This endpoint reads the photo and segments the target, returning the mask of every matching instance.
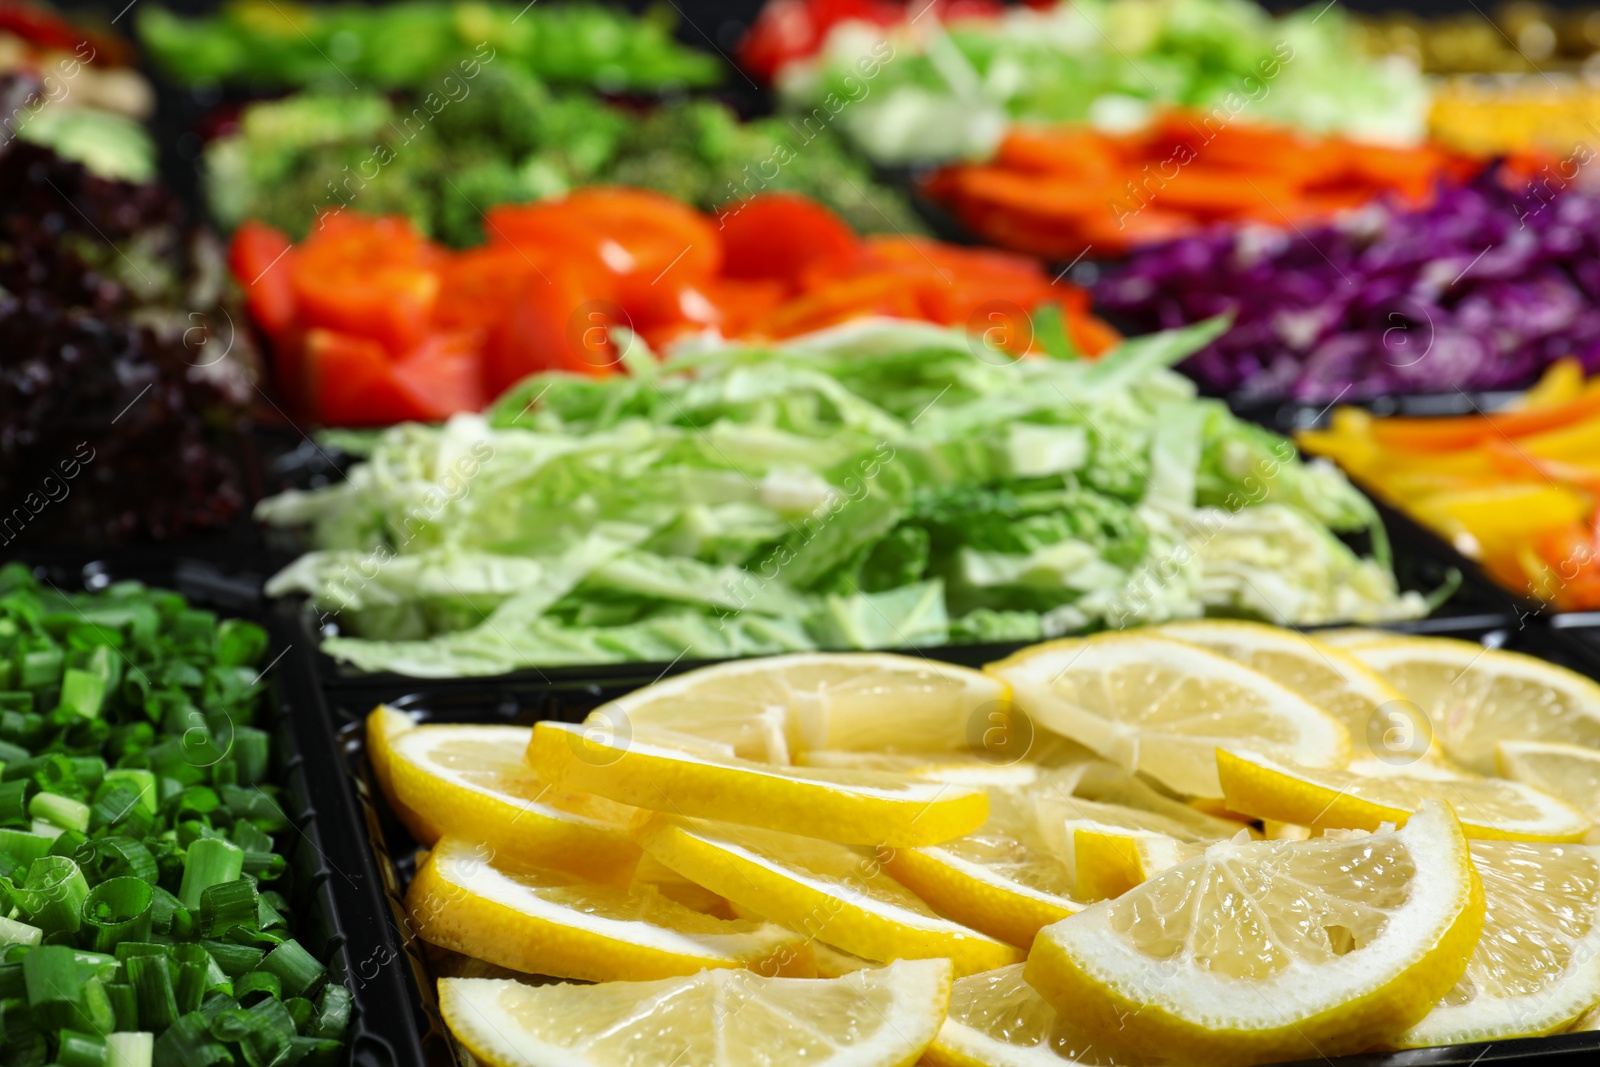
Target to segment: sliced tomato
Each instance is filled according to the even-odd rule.
[[[413,351],[393,364],[392,373],[396,384],[412,397],[422,414],[416,417],[431,420],[444,419],[455,413],[481,410],[487,401],[483,370],[483,335],[481,330],[457,330],[437,333],[428,337]]]
[[[324,424],[338,426],[381,426],[429,416],[418,404],[412,391],[403,387],[394,377],[392,360],[383,346],[373,339],[316,328],[309,332],[306,339],[306,371],[313,417]]]
[[[772,279],[798,285],[806,274],[835,269],[857,257],[863,243],[836,214],[811,199],[794,193],[778,192],[757,195],[719,215],[725,259],[724,275],[739,280]]]
[[[244,295],[247,308],[253,319],[270,337],[277,338],[293,324],[297,316],[296,302],[291,277],[294,253],[292,243],[285,232],[260,222],[246,221],[234,233],[228,252],[229,265]]]
[[[291,276],[294,294],[307,325],[368,338],[379,342],[391,355],[400,356],[416,347],[429,332],[440,287],[441,251],[419,235],[407,220],[397,217],[370,218],[346,212],[324,216],[310,237],[296,249]]]
[[[620,353],[609,337],[609,329],[618,324],[631,327],[631,321],[615,298],[615,287],[588,271],[573,268],[552,270],[527,282],[508,316],[492,332],[484,355],[484,378],[491,399],[530,374],[554,370],[601,376],[619,372]]]
[[[514,302],[530,281],[541,277],[540,258],[549,263],[549,257],[532,257],[505,243],[486,245],[450,256],[442,266],[440,292],[435,311],[435,323],[447,329],[474,328],[488,330],[510,313]]]

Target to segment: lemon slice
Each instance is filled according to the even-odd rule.
[[[498,855],[568,867],[599,880],[625,880],[640,853],[627,835],[637,811],[598,797],[560,793],[537,775],[521,758],[533,731],[514,726],[424,725],[391,736],[388,742],[388,771],[397,800],[438,831],[487,842]],[[432,836],[420,839],[425,845],[435,840]]]
[[[1006,942],[1027,948],[1039,929],[1078,911],[1083,905],[1072,899],[1072,868],[1046,848],[1022,799],[998,790],[991,794],[990,820],[977,832],[940,845],[913,849],[886,850],[881,854],[887,871],[944,915]]]
[[[1409,714],[1412,707],[1403,694],[1349,653],[1300,632],[1257,623],[1226,620],[1197,620],[1165,624],[1155,632],[1199,645],[1268,676],[1339,720],[1349,733],[1355,758],[1374,765],[1372,771],[1437,755],[1430,731],[1413,729]]]
[[[987,794],[980,788],[927,781],[879,772],[778,767],[719,754],[715,750],[687,751],[632,738],[586,736],[581,726],[543,721],[536,726],[527,749],[529,763],[544,777],[565,789],[589,792],[626,804],[678,815],[732,820],[848,843],[913,847],[947,840],[976,830],[988,816]]]
[[[1505,740],[1537,740],[1600,747],[1600,685],[1582,675],[1533,657],[1452,639],[1404,638],[1350,648],[1350,653],[1377,672],[1426,712],[1447,756],[1481,775],[1495,773],[1495,744]]]
[[[1502,775],[1559,797],[1583,811],[1592,819],[1600,816],[1600,750],[1570,744],[1523,741],[1501,741],[1497,747],[1497,762]]]
[[[428,942],[524,973],[597,981],[656,978],[693,973],[707,967],[748,967],[768,973],[809,975],[813,971],[809,946],[804,939],[774,924],[720,919],[693,911],[645,887],[629,889],[583,882],[564,872],[494,863],[486,846],[446,836],[434,848],[407,889],[406,906],[416,934]]]
[[[1312,631],[1311,636],[1323,644],[1347,649],[1354,646],[1374,643],[1392,639],[1396,636],[1392,631],[1363,627],[1337,627]]]
[[[1400,1047],[1418,1047],[1542,1035],[1560,1031],[1600,1001],[1600,849],[1588,846],[1474,840],[1469,847],[1483,885],[1486,906],[1483,933],[1463,975],[1432,1012],[1392,1042]]]
[[[390,751],[394,738],[418,725],[413,717],[381,703],[367,717],[365,724],[365,736],[368,761],[380,792],[402,823],[419,842],[431,843],[443,834],[441,829],[405,805],[395,792],[392,783]]]
[[[673,871],[646,853],[640,856],[630,886],[654,891],[694,911],[722,918],[737,917],[726,900]]]
[[[965,785],[1014,787],[1028,784],[1036,780],[1042,768],[1033,762],[995,763],[967,753],[877,753],[831,750],[814,750],[798,754],[795,762],[798,766],[854,770],[865,770],[901,774],[913,777]]]
[[[951,969],[945,961],[908,961],[827,980],[764,978],[747,972],[709,971],[689,977],[650,982],[617,982],[585,986],[566,984],[533,986],[513,981],[482,979],[440,979],[439,1007],[453,1034],[481,1061],[494,1067],[745,1067],[757,1064],[810,1064],[816,1067],[903,1067],[914,1062],[937,1033],[945,1014],[951,986]]]
[[[1460,828],[1446,806],[1431,802],[1399,831],[1303,841],[1247,841],[1214,844],[1200,857],[1041,931],[1028,960],[1025,978],[1053,1006],[1095,1036],[1153,1055],[1181,1051],[1185,1061],[1251,1063],[1356,1053],[1398,1033],[1420,1020],[1460,978],[1483,924],[1484,897]]]
[[[821,941],[814,940],[811,944],[816,972],[819,978],[836,978],[859,970],[883,967],[888,965],[860,957],[834,948]]]
[[[1015,965],[955,980],[947,1017],[935,1041],[924,1054],[924,1061],[936,1067],[1062,1067],[1071,1063],[1088,1067],[1138,1067],[1154,1061],[1095,1039],[1060,1015],[1024,981],[1023,965]]]
[[[1228,804],[1236,810],[1259,817],[1320,828],[1376,829],[1383,823],[1403,824],[1430,797],[1451,803],[1468,837],[1544,841],[1580,841],[1592,824],[1585,815],[1551,795],[1523,784],[1500,779],[1469,777],[1366,777],[1347,771],[1299,767],[1247,753],[1218,752],[1216,757]]]
[[[877,857],[868,850],[751,827],[656,817],[640,833],[641,844],[659,861],[742,908],[863,958],[879,961],[910,958],[950,957],[960,975],[1021,961],[1023,954],[1016,947],[937,915],[922,899],[884,872]]]
[[[730,662],[685,673],[654,684],[596,708],[589,718],[626,737],[629,731],[655,726],[729,745],[741,759],[788,764],[799,751],[811,749],[957,751],[966,748],[973,728],[981,735],[986,715],[1009,710],[1009,692],[1004,684],[975,670],[909,656],[881,653],[801,653]]]
[[[1012,686],[1017,707],[1039,725],[1078,741],[1120,766],[1147,774],[1177,793],[1205,797],[1221,797],[1213,752],[1248,740],[1257,749],[1315,766],[1344,766],[1351,750],[1348,731],[1336,720],[1287,688],[1216,653],[1176,640],[1143,633],[1114,633],[1050,642],[1027,649],[986,669]]]
[[[1071,827],[1075,853],[1076,897],[1088,903],[1117,897],[1166,869],[1194,858],[1204,851],[1203,846],[1182,841],[1165,833],[1105,826],[1100,824],[1086,822]]]

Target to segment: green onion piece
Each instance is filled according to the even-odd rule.
[[[317,1012],[306,1033],[313,1037],[337,1039],[342,1037],[348,1025],[352,1004],[352,994],[347,987],[334,983],[325,985],[316,1002]]]
[[[262,852],[271,853],[274,848],[273,838],[249,821],[237,821],[231,829],[229,836],[232,842],[247,852]]]
[[[87,804],[58,794],[41,792],[33,796],[28,805],[28,811],[36,820],[41,820],[61,829],[84,831],[88,828],[91,810]]]
[[[154,1045],[154,1060],[165,1067],[170,1064],[174,1067],[209,1067],[213,1064],[230,1064],[235,1061],[226,1046],[211,1037],[208,1020],[200,1012],[192,1012],[178,1019],[159,1036]]]
[[[223,973],[233,978],[238,979],[257,968],[266,954],[263,950],[249,946],[214,940],[205,940],[200,943],[217,964]],[[238,986],[236,981],[236,996]]]
[[[272,1063],[287,1055],[290,1043],[297,1033],[296,1022],[281,1001],[270,999],[259,1002],[248,1010],[252,1028],[240,1041],[247,1062]]]
[[[196,935],[196,922],[195,913],[186,908],[179,908],[172,916],[170,936],[176,939],[193,939]]]
[[[13,1000],[0,1004],[0,1033],[4,1038],[3,1052],[7,1063],[33,1065],[46,1063],[48,1058],[48,1046],[45,1034],[39,1029],[26,1000]]]
[[[138,1026],[137,998],[133,987],[125,982],[106,983],[105,990],[112,1006],[117,1028],[123,1030],[131,1029]]]
[[[0,828],[0,851],[4,851],[24,865],[30,864],[35,860],[48,855],[51,847],[51,838],[33,834],[20,830]]]
[[[199,1009],[207,988],[208,968],[209,958],[205,963],[187,962],[180,962],[176,964],[177,976],[174,988],[175,999],[180,1013],[185,1014]],[[199,949],[196,945],[190,944],[179,947]]]
[[[282,1002],[294,1020],[297,1032],[303,1032],[309,1025],[315,1014],[315,1007],[311,1001],[303,997],[289,997]]]
[[[237,784],[246,787],[257,785],[265,780],[270,763],[271,739],[266,732],[255,727],[241,726],[236,728],[233,747],[231,753],[237,765]]]
[[[283,991],[292,997],[298,997],[314,991],[326,978],[326,968],[294,939],[287,939],[270,951],[260,965],[261,969],[272,971],[281,978]]]
[[[13,963],[6,963],[0,964],[0,1002],[15,998],[26,998],[26,988],[21,961]]]
[[[11,825],[19,825],[28,822],[27,801],[37,786],[29,779],[16,780],[0,782],[0,823]]]
[[[174,914],[182,908],[181,902],[171,893],[159,885],[155,887],[152,909],[152,931],[160,933],[169,933]]]
[[[219,936],[237,925],[258,922],[261,903],[254,881],[242,877],[232,881],[211,885],[201,893],[196,931],[203,938],[211,938]]]
[[[104,703],[107,689],[107,678],[74,668],[69,668],[63,673],[58,708],[86,719],[98,718]]]
[[[51,839],[50,855],[71,858],[88,840],[88,836],[83,832],[75,830],[61,830]]]
[[[114,951],[115,959],[122,962],[137,956],[150,956],[167,957],[172,955],[173,950],[172,946],[151,942],[142,942],[129,940],[118,944]]]
[[[140,1025],[158,1033],[171,1026],[178,1017],[177,1007],[168,960],[165,956],[141,956],[133,956],[123,962],[129,981],[134,988],[137,1000]]]
[[[69,758],[70,772],[84,791],[85,798],[102,783],[107,768],[104,759],[99,756],[74,756]]]
[[[41,945],[30,950],[22,960],[28,1002],[38,1022],[49,1032],[68,1027],[91,1029],[88,1025],[78,1025],[86,1019],[83,1003],[86,982],[82,981],[71,947],[56,945]]]
[[[132,787],[138,795],[140,803],[152,816],[158,812],[158,802],[156,777],[150,770],[134,768],[119,768],[108,771],[103,780],[103,785],[126,785]]]
[[[73,857],[87,873],[91,880],[130,876],[155,885],[160,870],[151,852],[139,841],[124,835],[113,835],[90,841],[76,851]]]
[[[202,839],[189,846],[184,864],[184,872],[178,896],[184,906],[191,909],[199,907],[202,892],[214,884],[237,880],[242,872],[243,851],[227,841],[216,839]]]
[[[239,977],[234,984],[234,994],[241,1004],[248,1006],[264,998],[282,999],[282,983],[276,974],[270,971],[258,970]]]
[[[41,819],[34,819],[30,826],[30,831],[35,835],[44,837],[50,840],[52,844],[65,832],[61,828]]]
[[[0,878],[8,882],[25,876],[26,868],[7,853],[0,851]],[[10,906],[7,901],[0,910],[9,911]],[[0,889],[5,888],[1,884]]]
[[[231,814],[240,819],[250,819],[265,831],[272,832],[288,828],[290,822],[274,798],[260,786],[246,788],[224,785],[220,789],[223,800]]]
[[[57,682],[61,675],[64,658],[62,651],[57,647],[23,653],[18,663],[18,685],[24,689],[35,690],[47,687]]]
[[[120,822],[137,809],[139,804],[139,795],[132,785],[119,784],[108,790],[98,791],[96,800],[91,804],[90,825],[98,829]]]
[[[40,928],[18,920],[0,917],[0,949],[13,945],[38,945],[42,942],[43,932]]]
[[[229,619],[221,622],[216,629],[216,660],[222,666],[252,666],[258,663],[265,653],[268,641],[266,631],[258,625],[243,620]]]
[[[63,1030],[57,1035],[58,1047],[55,1060],[62,1067],[104,1067],[107,1057],[106,1043],[99,1037],[73,1030]]]
[[[263,930],[269,930],[286,929],[288,924],[286,919],[272,904],[267,897],[262,896],[259,901],[256,923]]]
[[[96,951],[112,951],[123,941],[139,942],[150,935],[153,904],[153,890],[149,883],[136,877],[122,876],[104,880],[91,891],[82,908],[82,921],[92,931],[91,942]]]
[[[118,1032],[108,1035],[106,1039],[107,1055],[104,1067],[152,1067],[153,1059],[154,1035],[149,1032],[139,1032]]]
[[[26,748],[0,739],[0,765],[30,758],[30,751]],[[0,703],[4,700],[6,694],[0,692]]]
[[[58,856],[45,856],[31,863],[25,884],[14,892],[16,903],[32,923],[51,933],[58,932],[76,933],[80,927],[82,906],[89,893],[88,885],[76,863],[69,858]]]

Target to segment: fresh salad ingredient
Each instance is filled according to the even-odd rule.
[[[1045,346],[1029,315],[1039,314],[1055,341],[1092,356],[1114,342],[1116,334],[1088,313],[1084,290],[1053,282],[1036,261],[907,237],[859,238],[829,210],[795,193],[764,193],[709,216],[657,192],[596,185],[547,202],[492,207],[484,216],[489,242],[459,253],[427,241],[405,219],[331,210],[299,246],[271,227],[250,222],[235,232],[229,259],[256,321],[271,339],[280,387],[296,408],[329,425],[378,426],[474,411],[530,374],[560,370],[598,379],[654,365],[646,346],[661,348],[692,338],[785,338],[862,317],[893,317],[969,326],[1019,355]]]
[[[48,6],[21,0],[7,0],[0,4],[0,73],[21,75],[42,81],[51,108],[61,105],[69,110],[84,107],[114,112],[134,120],[148,120],[154,109],[154,92],[148,81],[132,66],[135,56],[131,43],[91,21],[71,22]],[[13,109],[8,130],[18,132],[26,116]],[[32,110],[42,110],[46,105],[35,103]]]
[[[684,349],[661,365],[641,364],[635,377],[546,374],[521,383],[484,418],[460,415],[442,427],[406,426],[387,431],[345,484],[264,501],[258,517],[272,525],[309,525],[314,550],[271,580],[270,594],[307,593],[321,610],[340,612],[341,635],[325,641],[326,651],[360,668],[420,675],[491,674],[532,665],[750,655],[820,647],[873,648],[1018,640],[1214,613],[1306,622],[1411,617],[1427,610],[1419,593],[1398,593],[1385,561],[1359,558],[1332,531],[1374,528],[1371,505],[1327,464],[1303,464],[1285,440],[1236,419],[1164,366],[1201,346],[1222,324],[1127,341],[1100,359],[1014,358],[970,334],[918,324],[864,323],[779,344]]]
[[[1469,847],[1486,902],[1483,932],[1460,980],[1423,1019],[1393,1041],[1398,1048],[1410,1048],[1551,1034],[1567,1028],[1600,997],[1600,849],[1594,847],[1493,841],[1471,841]],[[1544,891],[1533,897],[1527,892],[1531,883]]]
[[[949,1000],[951,977],[947,963],[909,960],[825,980],[763,978],[747,972],[708,970],[688,978],[587,986],[560,984],[534,987],[510,980],[442,979],[439,984],[441,1011],[458,1037],[476,1056],[495,1067],[564,1067],[575,1063],[670,1067],[676,1064],[734,1067],[760,1062],[803,1062],[821,1067],[897,1067],[912,1062],[938,1031]],[[663,1035],[647,1042],[637,1040],[642,1033]]]
[[[426,87],[465,62],[501,62],[550,81],[594,86],[607,91],[656,90],[714,85],[722,78],[723,64],[713,56],[686,48],[672,39],[673,14],[664,8],[642,17],[586,1],[534,7],[496,0],[419,0],[374,6],[360,3],[312,4],[274,0],[230,0],[218,14],[184,17],[158,6],[142,6],[136,16],[141,43],[166,75],[188,84],[235,83],[263,87],[341,83],[389,89]]]
[[[1530,785],[1564,799],[1593,819],[1600,819],[1600,749],[1565,742],[1545,741],[1508,740],[1497,743],[1497,769],[1503,777]]]
[[[1024,978],[1060,1013],[1096,1037],[1153,1057],[1181,1046],[1207,1062],[1251,1064],[1360,1052],[1419,1022],[1458,981],[1484,926],[1485,902],[1466,841],[1447,805],[1433,801],[1402,830],[1343,838],[1237,842],[1219,845],[1116,898],[1099,904],[1042,931],[1029,956]]]
[[[210,142],[205,152],[205,191],[212,214],[227,229],[254,218],[302,239],[323,211],[349,205],[368,214],[403,213],[424,233],[456,248],[479,244],[485,239],[484,212],[497,205],[560,196],[582,185],[609,183],[655,189],[708,211],[764,191],[788,190],[812,197],[842,216],[858,232],[920,233],[924,227],[902,192],[883,183],[829,129],[811,130],[774,117],[741,123],[729,108],[713,100],[667,100],[645,110],[604,101],[588,92],[551,90],[525,71],[492,63],[457,88],[458,96],[424,124],[414,119],[420,102],[336,87],[248,105],[230,131]]]
[[[1352,742],[1348,730],[1329,714],[1268,677],[1215,652],[1143,631],[1062,640],[1030,647],[987,669],[1013,689],[1018,703],[1037,724],[1086,744],[1105,758],[1179,793],[1216,799],[1224,795],[1217,778],[1217,749],[1231,738],[1258,737],[1260,749],[1320,767],[1342,767],[1349,763]],[[1200,701],[1216,710],[1199,720],[1177,716],[1173,710]]]
[[[192,608],[177,594],[123,581],[98,593],[68,594],[40,585],[22,564],[0,568],[0,897],[0,988],[5,989],[6,1063],[183,1064],[202,1049],[211,1062],[336,1063],[352,1005],[350,990],[330,980],[326,964],[297,939],[286,881],[293,824],[279,805],[270,725],[262,720],[267,634],[256,625]]]
[[[1214,231],[1140,251],[1095,289],[1102,307],[1138,331],[1169,328],[1231,312],[1232,327],[1184,367],[1213,390],[1256,399],[1285,397],[1319,403],[1400,394],[1520,387],[1561,356],[1575,356],[1587,367],[1600,366],[1600,196],[1552,188],[1543,178],[1523,184],[1491,171],[1465,185],[1441,189],[1434,203],[1419,209],[1375,205],[1327,224],[1288,231],[1259,228]]]
[[[1335,653],[1310,634],[1228,622],[1042,646],[979,673],[914,657],[846,653],[757,659],[693,670],[595,707],[581,725],[536,723],[523,774],[550,783],[553,752],[616,801],[646,797],[656,812],[629,820],[644,851],[630,883],[508,863],[471,835],[438,843],[405,895],[419,937],[477,958],[441,971],[441,1006],[457,1040],[499,1066],[590,1064],[728,1062],[701,1049],[710,988],[741,991],[720,1032],[729,1057],[742,1050],[739,1015],[758,1018],[766,1056],[858,1049],[857,1063],[880,1063],[854,1042],[877,1042],[880,992],[916,967],[955,985],[927,1019],[895,1025],[894,1063],[1049,1065],[1166,1063],[1177,1039],[1207,1063],[1244,1066],[1314,1054],[1490,1040],[1562,1031],[1600,1003],[1600,849],[1576,844],[1467,838],[1486,827],[1482,799],[1498,791],[1549,813],[1566,809],[1532,785],[1473,776],[1364,730],[1357,756],[1400,761],[1377,775],[1346,768],[1343,750],[1307,776],[1345,781],[1347,796],[1292,813],[1301,823],[1243,821],[1267,799],[1257,772],[1283,768],[1258,752],[1281,732],[1271,723],[1219,715],[1241,692],[1291,709],[1297,699],[1246,662],[1277,662],[1266,649]],[[857,811],[894,833],[888,797],[933,787],[988,796],[988,820],[974,832],[909,847],[860,847],[829,813],[797,834],[771,828],[784,803],[755,799],[747,784],[627,764],[639,746],[681,759],[733,761],[772,796],[815,788],[816,767],[833,765],[836,785],[862,784],[871,759],[878,799],[862,795]],[[1057,715],[1060,693],[1004,688],[1018,661],[1071,670],[1122,643],[1168,666],[1184,655],[1220,662],[1198,676],[1235,689],[1160,679],[1163,722],[1204,724],[1224,792],[1159,789],[1129,768],[1128,749],[1167,745],[1147,728],[1152,704],[1124,686],[1133,670],[1075,689],[1076,716]],[[1449,640],[1392,636],[1361,648],[1406,647],[1421,661],[1475,648],[1498,674],[1508,657],[1538,665],[1499,685],[1522,705],[1553,710],[1585,679],[1543,662]],[[383,706],[371,713],[369,733],[405,737],[431,730],[481,738],[453,764],[457,775],[508,774],[506,726],[421,725]],[[1463,717],[1455,706],[1431,702],[1410,709],[1440,734],[1478,730],[1466,746],[1536,747],[1552,720]],[[826,996],[804,1020],[764,995],[791,989]],[[1230,660],[1171,636],[1188,628],[1191,636],[1229,635]],[[412,817],[445,819],[442,798],[426,798]],[[859,749],[817,747],[837,741],[817,723],[836,725]],[[1451,802],[1475,817],[1463,825],[1438,797],[1458,788]],[[449,974],[480,974],[493,963],[498,981],[463,982]],[[817,1037],[846,1018],[851,1041]],[[866,718],[877,689],[888,697],[875,721]],[[1364,811],[1360,802],[1382,795],[1384,811]],[[716,806],[716,819],[684,814]],[[1362,692],[1370,679],[1343,671]],[[599,985],[548,984],[600,977]],[[1411,686],[1422,672],[1395,670]]]
[[[1,545],[99,545],[218,529],[237,517],[246,503],[236,437],[255,390],[256,359],[244,316],[228,290],[221,250],[205,232],[183,226],[180,205],[162,187],[105,180],[36,144],[14,141],[0,149],[0,427]]]
[[[1136,133],[1104,133],[1087,126],[1012,126],[990,162],[953,164],[928,176],[922,188],[947,207],[969,231],[991,244],[1067,262],[1085,256],[1114,257],[1136,247],[1191,235],[1217,224],[1256,224],[1289,229],[1379,200],[1399,206],[1418,207],[1441,182],[1458,183],[1482,169],[1482,163],[1432,146],[1396,147],[1363,144],[1340,137],[1316,137],[1285,128],[1218,121],[1200,112],[1167,112]],[[1530,177],[1542,160],[1521,161],[1522,177]]]
[[[1386,143],[1413,144],[1423,133],[1428,93],[1414,66],[1398,60],[1374,60],[1362,56],[1341,10],[1309,7],[1277,20],[1249,0],[1078,0],[1039,7],[1019,5],[970,15],[957,3],[942,22],[939,5],[898,4],[898,21],[847,19],[821,35],[816,55],[781,65],[774,80],[782,100],[799,120],[842,130],[859,149],[881,163],[984,158],[993,152],[1011,123],[1088,122],[1111,131],[1140,128],[1164,105],[1200,109],[1221,123],[1262,122]],[[745,53],[759,51],[761,33],[784,32],[811,9],[828,11],[832,0],[773,0],[773,17],[759,21]]]
[[[1562,161],[1545,178],[1557,190],[1569,184],[1589,185],[1591,178],[1583,173],[1600,145],[1593,118],[1600,103],[1600,90],[1589,80],[1558,74],[1511,79],[1454,78],[1442,81],[1435,90],[1429,116],[1430,133],[1441,142],[1472,153],[1489,154],[1516,152],[1531,148],[1558,155]]]
[[[1302,431],[1298,438],[1305,450],[1334,459],[1355,478],[1451,542],[1461,553],[1477,560],[1504,587],[1549,603],[1561,610],[1600,609],[1600,462],[1600,379],[1586,382],[1577,362],[1563,359],[1512,410],[1456,417],[1378,417],[1357,409],[1336,408],[1326,429]],[[1600,359],[1600,349],[1593,349],[1590,360]]]
[[[1600,683],[1535,657],[1502,650],[1484,650],[1470,642],[1440,639],[1426,640],[1392,638],[1386,642],[1358,645],[1348,651],[1400,690],[1423,712],[1450,760],[1476,773],[1495,774],[1497,745],[1507,741],[1528,740],[1574,743],[1600,749]]]

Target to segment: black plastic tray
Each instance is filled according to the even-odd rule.
[[[426,1067],[454,1067],[458,1062],[439,1015],[426,949],[414,938],[404,938],[404,891],[415,871],[416,842],[381,798],[373,780],[365,746],[364,717],[374,706],[383,702],[427,722],[531,725],[539,720],[578,721],[597,705],[635,688],[635,684],[612,681],[560,687],[489,681],[424,683],[400,680],[401,684],[328,692],[320,708],[340,742],[334,751],[343,762],[340,773],[365,814],[370,837],[364,857],[380,871],[394,923],[390,937],[403,943],[413,983],[410,1021],[417,1035],[415,1052]],[[1600,1050],[1600,1031],[1549,1037],[1414,1050],[1395,1054],[1366,1054],[1329,1061],[1352,1067],[1419,1067],[1425,1064],[1458,1067],[1534,1062],[1553,1067],[1593,1063]],[[1464,618],[1452,635],[1533,654],[1600,679],[1600,650],[1543,627],[1519,627],[1514,620],[1480,619],[1469,625]]]
[[[343,770],[324,723],[314,681],[295,657],[293,641],[274,631],[263,675],[269,686],[264,726],[274,733],[275,780],[283,786],[282,805],[292,822],[293,841],[279,841],[290,862],[286,887],[295,920],[295,937],[329,966],[330,980],[346,985],[354,996],[343,1062],[352,1067],[420,1067],[422,1060],[407,1054],[415,1041],[402,1011],[403,981],[380,947],[393,937],[381,913],[382,891],[357,808],[339,793]],[[96,590],[116,581],[131,579],[182,593],[193,605],[225,615],[266,623],[258,580],[231,575],[206,562],[161,557],[157,549],[129,555],[69,563],[57,554],[46,559],[22,556],[40,578],[63,590]]]

